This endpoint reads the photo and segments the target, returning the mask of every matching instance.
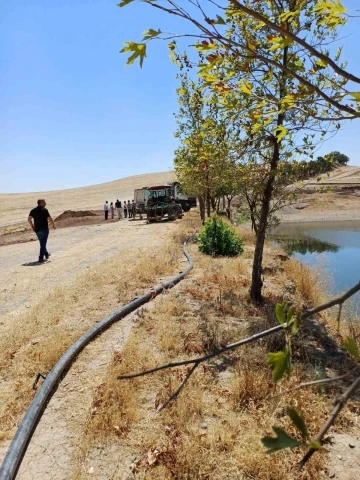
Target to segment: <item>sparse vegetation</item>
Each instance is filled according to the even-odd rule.
[[[341,387],[334,385],[304,390],[291,389],[300,382],[313,378],[313,372],[319,369],[325,350],[327,371],[340,372],[339,362],[329,362],[328,339],[317,334],[310,324],[297,340],[300,357],[295,359],[293,377],[287,382],[273,383],[271,369],[266,366],[266,353],[271,349],[283,348],[285,341],[283,333],[238,351],[230,352],[197,369],[181,394],[161,413],[156,412],[172,395],[188,373],[190,367],[183,367],[132,380],[118,381],[118,375],[139,371],[174,360],[192,358],[214,350],[225,344],[275,325],[274,304],[282,298],[283,284],[291,280],[296,286],[291,298],[296,303],[319,301],[317,297],[303,299],[301,294],[310,294],[303,286],[311,280],[310,270],[303,270],[291,261],[285,261],[272,276],[271,289],[265,289],[265,295],[272,293],[263,307],[254,307],[248,299],[249,274],[252,260],[245,255],[234,258],[209,257],[199,254],[196,245],[189,245],[195,261],[195,269],[189,278],[137,321],[130,340],[123,351],[114,353],[113,361],[98,393],[94,399],[94,405],[111,394],[118,402],[107,402],[106,412],[99,409],[89,415],[86,430],[86,447],[76,454],[78,480],[83,478],[88,465],[96,465],[97,447],[115,449],[119,469],[124,468],[126,456],[132,451],[135,459],[128,468],[135,478],[159,479],[184,478],[231,478],[235,475],[245,478],[288,480],[299,478],[296,464],[305,451],[300,447],[295,453],[283,452],[274,457],[266,455],[259,438],[271,433],[271,426],[275,423],[296,437],[295,429],[287,414],[287,405],[295,405],[302,412],[311,436],[318,431],[332,407],[328,393],[334,394]],[[326,456],[321,452],[309,462],[301,474],[303,479],[320,479],[320,472],[326,469]],[[191,213],[186,219],[185,231],[192,231],[200,221]],[[346,428],[356,420],[350,412],[336,428]],[[266,261],[271,263],[279,252],[266,250]],[[245,253],[252,249],[252,237],[244,243]],[[285,395],[278,395],[286,389],[291,390]],[[132,410],[127,411],[131,399]],[[314,357],[314,344],[318,353]]]
[[[120,306],[130,301],[155,283],[159,276],[174,274],[182,250],[166,244],[163,246],[153,247],[151,253],[143,253],[139,261],[138,252],[131,255],[121,253],[104,262],[99,266],[91,267],[78,277],[74,284],[65,288],[58,288],[48,295],[46,299],[41,299],[41,308],[36,304],[25,312],[2,319],[0,342],[0,368],[2,383],[0,394],[0,440],[8,438],[12,435],[20,417],[28,406],[35,393],[32,389],[32,385],[38,372],[48,372],[64,352],[76,339],[96,322]],[[109,296],[109,290],[115,293]]]
[[[233,257],[243,253],[243,242],[238,234],[230,225],[226,223],[220,218],[213,216],[212,218],[207,220],[204,227],[199,236],[199,250],[203,253],[213,256],[224,256]]]

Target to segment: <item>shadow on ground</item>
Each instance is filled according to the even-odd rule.
[[[22,264],[21,266],[30,267],[41,266],[45,265],[45,264],[50,262],[51,261],[41,262],[41,263],[38,261],[33,261],[35,262],[30,262]]]

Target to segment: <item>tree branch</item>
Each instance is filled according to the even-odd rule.
[[[291,32],[277,25],[264,16],[254,10],[249,8],[242,4],[237,0],[229,0],[235,9],[242,11],[262,22],[270,28],[287,37],[291,39],[302,46],[310,52],[314,56],[325,62],[328,65],[337,73],[347,79],[356,83],[360,83],[360,78],[347,72],[339,67],[334,61],[314,48],[305,41],[301,39]]]
[[[187,374],[185,378],[178,388],[164,404],[158,408],[159,412],[166,408],[171,402],[175,400],[189,379],[191,375],[192,375],[199,364],[199,361],[192,366],[192,367]]]
[[[321,443],[325,435],[333,424],[334,424],[338,416],[343,409],[347,402],[360,386],[360,375],[341,396],[336,399],[335,403],[335,407],[332,412],[330,416],[319,432],[313,440],[313,441]],[[311,457],[318,449],[310,448],[309,450],[303,458],[299,463],[299,467],[302,468],[308,461]]]
[[[272,400],[297,390],[311,386],[324,384],[329,383],[335,383],[346,379],[350,377],[359,370],[359,367],[357,367],[343,375],[331,378],[320,379],[318,380],[307,382],[302,383],[294,387],[269,398],[269,400]]]
[[[123,375],[116,377],[119,379],[128,379],[140,377],[166,369],[192,364],[198,364],[209,360],[226,352],[247,344],[249,344],[280,331],[286,328],[286,324],[284,325],[278,325],[267,330],[255,334],[249,337],[227,345],[220,349],[216,350],[210,354],[195,358],[194,359],[182,360],[165,364],[137,373]],[[304,320],[315,314],[330,308],[336,305],[341,305],[349,298],[360,291],[360,281],[359,283],[339,297],[316,307],[307,310],[302,314],[301,319]]]

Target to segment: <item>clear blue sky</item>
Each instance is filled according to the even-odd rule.
[[[125,40],[138,40],[143,30],[167,26],[166,30],[183,31],[182,24],[150,7],[137,5],[119,9],[114,0],[63,0],[56,2],[45,0],[2,0],[0,8],[0,192],[21,192],[66,188],[100,183],[135,174],[167,170],[171,168],[176,139],[172,136],[176,125],[173,114],[176,110],[176,68],[169,62],[166,43],[152,42],[142,71],[137,65],[125,68],[126,56],[118,54]],[[336,149],[350,156],[352,164],[360,164],[360,121],[348,123],[334,139],[328,142],[319,153],[324,153]],[[349,70],[360,75],[360,18],[351,21],[342,34],[350,36],[343,40],[344,56],[349,62]],[[350,8],[360,8],[360,0],[345,0],[344,4]]]

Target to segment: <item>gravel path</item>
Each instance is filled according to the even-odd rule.
[[[150,247],[166,236],[168,232],[174,229],[174,224],[166,223],[146,225],[145,221],[130,221],[125,220],[90,226],[78,227],[70,227],[65,229],[51,230],[48,245],[48,249],[52,254],[50,261],[40,265],[37,261],[39,245],[37,241],[0,247],[0,267],[1,271],[0,286],[0,316],[18,313],[22,308],[27,308],[38,301],[41,295],[45,296],[54,287],[68,284],[74,281],[77,275],[91,265],[99,263],[119,251],[135,251],[139,248]]]

